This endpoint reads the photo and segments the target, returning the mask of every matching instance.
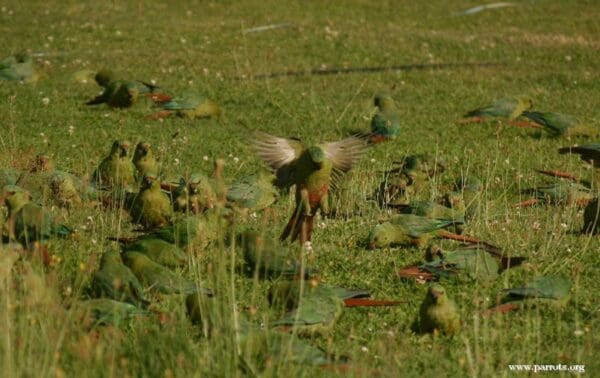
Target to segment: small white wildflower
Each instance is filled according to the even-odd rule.
[[[65,296],[70,296],[72,294],[72,290],[71,286],[67,286],[64,291]]]
[[[97,244],[97,240],[95,239],[93,239],[91,240],[92,244]]]
[[[361,349],[362,352],[366,353],[368,352],[368,348],[366,346],[362,346]]]
[[[47,36],[47,40],[51,42],[55,39],[54,38],[53,36]]]
[[[74,131],[75,131],[75,127],[72,125],[71,124],[68,128],[68,131],[69,135],[73,135]]]
[[[256,212],[252,212],[250,215],[250,218],[254,219],[258,219],[256,218],[258,217]]]
[[[371,163],[375,163],[376,161],[376,159],[375,158],[371,158],[370,161]]]
[[[325,229],[326,227],[326,223],[322,221],[317,223],[317,227],[320,229]]]
[[[175,165],[178,166],[180,165],[180,160],[177,158],[175,158],[174,161]]]
[[[183,37],[181,37],[180,40],[181,43],[184,44],[188,41]]]
[[[116,36],[121,36],[122,34],[123,33],[119,30],[116,30],[115,33]]]
[[[42,97],[42,103],[47,106],[50,103],[50,99],[48,97],[44,97],[43,99]]]
[[[107,113],[103,114],[104,117],[107,118],[110,116],[110,113]]]
[[[233,155],[231,153],[227,156],[230,158],[233,158]]]
[[[532,225],[532,229],[536,230],[540,230],[541,229],[541,225],[538,221],[534,221]]]
[[[156,80],[155,79],[151,79],[150,82],[152,85],[156,85]]]
[[[582,330],[578,330],[580,329],[576,330],[573,332],[574,336],[578,337],[584,335],[584,331]]]
[[[571,60],[572,62],[572,57],[570,55],[566,55],[565,58],[565,60],[570,62]]]
[[[304,244],[304,248],[308,253],[312,253],[313,252],[312,243],[310,241],[306,241]]]
[[[193,80],[189,80],[188,82],[188,86],[189,84],[190,86],[194,84],[194,81]]]
[[[233,160],[236,164],[237,163],[239,162],[239,158],[238,157],[234,157]]]
[[[203,68],[202,70],[204,75],[208,75],[209,71],[209,69],[207,68]]]
[[[565,229],[569,226],[565,223],[561,223],[560,226],[564,229]]]
[[[204,154],[203,159],[204,161],[208,161],[209,159],[209,157],[205,155]]]

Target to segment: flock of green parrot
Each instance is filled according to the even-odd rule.
[[[336,141],[308,145],[299,141],[256,131],[253,136],[255,154],[270,167],[225,185],[222,160],[216,160],[212,174],[194,173],[178,180],[167,180],[149,142],[139,142],[131,154],[132,144],[125,140],[114,141],[108,153],[88,179],[56,169],[49,156],[38,155],[28,170],[0,169],[1,202],[8,208],[2,229],[5,256],[29,256],[47,266],[52,264],[52,253],[47,243],[54,238],[78,238],[77,232],[57,222],[48,208],[53,205],[69,209],[87,203],[110,210],[124,209],[138,229],[135,235],[110,238],[120,244],[120,249],[106,251],[90,281],[90,289],[81,305],[97,325],[118,323],[135,316],[156,317],[151,304],[161,295],[182,294],[191,322],[200,325],[208,338],[214,330],[215,303],[219,300],[219,292],[185,277],[180,271],[188,266],[190,255],[218,243],[239,250],[245,275],[272,282],[267,301],[275,308],[283,310],[280,317],[264,328],[242,319],[240,323],[241,341],[253,353],[243,360],[265,360],[286,345],[290,362],[323,366],[348,364],[343,356],[331,356],[307,341],[316,334],[328,334],[346,307],[400,305],[401,301],[372,299],[369,290],[347,289],[319,281],[319,271],[305,262],[317,214],[330,215],[330,195],[336,191],[342,178],[370,147],[400,135],[400,115],[390,94],[380,93],[373,98],[376,111],[371,120],[371,131]],[[442,195],[437,202],[414,199],[429,179],[445,170],[444,162],[428,154],[408,156],[393,164],[371,196],[380,206],[396,212],[392,217],[373,226],[364,245],[370,249],[414,246],[427,249],[424,262],[397,271],[399,279],[431,282],[415,323],[415,332],[453,335],[461,330],[461,311],[438,282],[447,279],[463,279],[469,282],[494,280],[505,270],[518,266],[525,258],[505,255],[502,249],[463,233],[469,221],[479,216],[483,198],[484,183],[475,176],[457,178],[453,190]],[[158,119],[174,115],[190,118],[220,118],[220,105],[199,95],[170,96],[154,84],[118,78],[109,70],[100,70],[94,78],[104,91],[86,103],[126,109],[142,98],[151,99],[160,111],[148,117]],[[560,148],[560,154],[577,154],[596,169],[592,178],[586,181],[561,171],[539,171],[562,180],[523,192],[533,197],[515,206],[570,204],[584,207],[584,232],[600,233],[598,191],[600,184],[600,143]],[[552,137],[597,137],[597,130],[566,114],[532,111],[533,101],[527,97],[504,98],[467,113],[460,124],[495,121],[542,130]],[[540,276],[521,287],[506,289],[504,301],[484,312],[484,316],[547,303],[562,305],[569,299],[570,282],[560,275]],[[233,231],[232,223],[242,221],[248,213],[265,211],[293,187],[296,205],[277,241],[257,230]],[[0,60],[0,80],[34,81],[35,69],[26,53]],[[437,237],[463,242],[458,248],[446,251],[431,243]],[[2,259],[13,265],[18,257]]]

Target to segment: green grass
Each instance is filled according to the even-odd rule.
[[[294,136],[311,141],[335,140],[357,129],[367,129],[373,94],[383,88],[394,94],[403,117],[401,138],[370,149],[345,183],[348,193],[342,206],[355,217],[325,220],[326,228],[314,231],[314,262],[328,283],[371,289],[376,297],[404,299],[407,303],[394,309],[347,309],[331,335],[313,341],[331,352],[350,356],[358,376],[379,372],[385,376],[509,376],[508,364],[585,364],[587,373],[598,371],[598,271],[600,244],[597,237],[579,235],[582,213],[573,207],[514,209],[511,205],[520,200],[519,190],[546,180],[535,173],[535,168],[559,168],[589,177],[590,171],[575,158],[557,155],[556,149],[572,142],[531,136],[527,131],[490,125],[458,126],[453,123],[466,111],[504,95],[531,95],[536,109],[572,113],[597,126],[600,120],[598,55],[599,9],[594,1],[526,1],[513,8],[486,11],[472,16],[453,17],[451,13],[480,4],[477,0],[450,2],[379,2],[357,1],[338,3],[257,1],[253,4],[184,2],[171,6],[143,2],[87,3],[7,2],[0,13],[0,50],[4,55],[24,49],[50,54],[36,60],[44,78],[33,85],[0,82],[0,164],[23,167],[34,153],[51,153],[60,168],[80,174],[90,174],[116,138],[150,141],[171,176],[197,171],[210,172],[213,159],[225,158],[227,182],[262,166],[247,143],[250,132],[257,129],[283,136]],[[243,314],[259,324],[273,315],[263,295],[269,285],[232,274],[232,250],[219,246],[199,252],[189,276],[198,276],[217,289],[223,301],[219,331],[208,340],[186,319],[183,301],[177,296],[156,299],[157,308],[168,313],[171,321],[164,325],[140,320],[119,328],[106,326],[89,332],[65,306],[82,296],[102,251],[115,247],[106,237],[126,233],[131,227],[120,213],[87,208],[69,213],[54,211],[81,234],[76,241],[53,241],[49,247],[61,262],[45,274],[48,288],[11,289],[10,282],[0,287],[1,372],[9,376],[239,376],[234,318]],[[503,247],[509,254],[529,257],[524,267],[507,271],[494,283],[443,283],[461,310],[464,328],[455,338],[419,336],[410,331],[427,286],[396,280],[394,271],[422,259],[422,250],[399,248],[369,251],[364,248],[367,233],[385,213],[365,199],[383,178],[380,172],[404,154],[432,152],[448,161],[448,170],[433,180],[419,198],[433,198],[449,189],[454,177],[468,172],[484,179],[486,204],[467,232]],[[81,84],[72,79],[74,71],[111,67],[131,78],[152,79],[175,93],[195,89],[222,104],[226,113],[220,121],[148,120],[143,117],[152,111],[143,105],[124,111],[82,105],[99,91],[95,83]],[[571,303],[565,310],[539,309],[485,319],[476,314],[493,304],[500,290],[547,272],[567,275],[573,284]],[[463,62],[498,62],[494,67],[252,79],[256,74],[315,68],[374,66],[419,63],[458,63]],[[264,375],[330,375],[334,373],[275,360]],[[292,199],[284,198],[276,204],[277,220],[264,226],[260,219],[248,223],[277,236],[292,210]],[[244,28],[280,22],[292,22],[295,27],[243,35]]]

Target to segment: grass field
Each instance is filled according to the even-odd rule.
[[[0,83],[0,165],[22,167],[37,153],[51,154],[59,168],[82,175],[91,173],[116,139],[150,142],[171,178],[196,171],[211,172],[213,159],[224,158],[227,183],[262,166],[248,142],[253,129],[314,142],[338,139],[356,130],[368,130],[374,93],[384,89],[392,93],[402,114],[402,136],[371,148],[344,182],[345,192],[337,206],[349,216],[325,219],[313,234],[311,263],[320,269],[323,281],[344,286],[370,288],[376,297],[407,301],[396,308],[346,309],[331,334],[311,341],[330,352],[351,358],[350,374],[393,376],[512,376],[507,364],[544,364],[585,365],[586,374],[595,375],[600,366],[596,356],[600,349],[598,303],[600,244],[598,237],[581,235],[582,211],[572,206],[517,209],[511,205],[523,199],[518,190],[550,180],[535,173],[535,169],[563,169],[589,178],[593,171],[577,158],[558,154],[557,148],[579,142],[537,136],[530,131],[493,124],[458,125],[454,122],[467,111],[497,98],[522,94],[532,97],[536,109],[574,114],[600,127],[599,7],[596,1],[523,1],[512,7],[455,17],[454,12],[480,5],[478,1],[386,2],[265,2],[181,2],[172,5],[144,2],[4,2],[0,10],[1,56],[25,50],[42,55],[35,60],[42,77],[36,84]],[[102,252],[118,247],[106,237],[128,234],[132,227],[120,212],[85,208],[70,212],[54,209],[57,216],[79,232],[78,239],[52,241],[49,248],[59,262],[52,268],[41,272],[46,282],[31,283],[25,291],[12,290],[10,280],[0,284],[0,370],[4,376],[240,376],[237,335],[232,325],[242,315],[259,325],[275,316],[264,297],[269,284],[234,274],[237,262],[232,249],[217,245],[197,253],[186,276],[200,278],[219,293],[219,326],[210,339],[188,321],[181,296],[156,297],[153,306],[170,316],[166,324],[140,319],[118,327],[85,328],[68,306],[84,296]],[[365,249],[367,234],[380,218],[390,215],[367,199],[383,177],[382,171],[405,154],[431,152],[447,161],[447,171],[435,177],[418,198],[434,199],[450,188],[455,177],[470,173],[483,179],[485,204],[477,218],[468,225],[467,232],[501,247],[509,254],[528,257],[524,266],[504,272],[492,283],[442,282],[460,309],[464,328],[454,337],[421,336],[410,331],[427,286],[396,279],[394,271],[422,260],[423,251],[415,248]],[[195,90],[220,103],[226,112],[218,122],[172,118],[159,122],[143,118],[153,111],[143,103],[125,111],[83,105],[100,90],[92,80],[84,84],[73,79],[74,72],[110,67],[133,79],[153,80],[174,93]],[[478,313],[494,304],[502,288],[519,285],[540,274],[565,274],[572,284],[570,305],[563,309],[539,308],[501,316],[481,317]],[[261,74],[329,68],[477,62],[498,63],[493,66],[256,78]],[[292,196],[281,198],[275,205],[276,220],[254,219],[245,224],[278,237],[294,207]],[[261,376],[328,376],[338,372],[291,364],[273,357]],[[286,22],[292,27],[244,34],[249,27]]]

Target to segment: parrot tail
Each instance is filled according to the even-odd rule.
[[[534,122],[524,121],[509,121],[508,124],[512,126],[523,128],[529,128],[538,129],[543,128],[542,126]]]
[[[470,243],[482,243],[481,241],[473,237],[468,236],[464,235],[460,235],[450,232],[442,230],[441,230],[439,231],[438,232],[438,236],[442,238]]]
[[[429,272],[423,271],[417,266],[411,266],[402,269],[396,273],[397,277],[402,278],[412,279],[416,280],[431,281],[435,279],[435,275]]]
[[[406,302],[402,301],[390,300],[378,300],[366,298],[348,298],[344,299],[344,303],[345,307],[368,307],[391,306],[395,306]]]
[[[87,105],[98,105],[104,103],[105,101],[104,97],[100,95],[90,100],[85,103]]]
[[[166,118],[170,116],[173,112],[169,110],[162,110],[164,111],[160,111],[148,116],[147,118],[154,120],[157,120]]]
[[[539,173],[550,176],[555,177],[562,178],[564,178],[577,182],[581,181],[576,176],[568,172],[561,171],[557,170],[535,170]]]
[[[531,199],[524,201],[520,202],[514,205],[516,207],[530,207],[536,205],[540,203],[540,201],[541,200],[533,198],[535,199]]]
[[[477,123],[481,123],[485,121],[485,118],[481,116],[476,116],[474,112],[470,112],[470,113],[465,114],[465,118],[456,122],[458,124],[466,124]]]
[[[151,100],[156,104],[163,104],[167,102],[171,101],[172,97],[164,93],[148,93],[144,95]]]
[[[491,308],[486,310],[481,313],[482,316],[488,316],[493,314],[496,313],[504,314],[519,309],[519,304],[513,303],[506,303]]]
[[[281,240],[286,240],[291,234],[291,241],[299,240],[302,244],[306,241],[310,241],[312,233],[313,225],[314,215],[306,215],[301,212],[297,215],[298,211],[295,211],[285,228],[280,237]]]

